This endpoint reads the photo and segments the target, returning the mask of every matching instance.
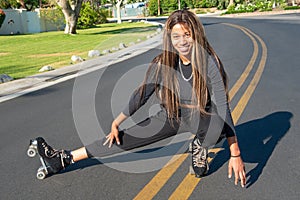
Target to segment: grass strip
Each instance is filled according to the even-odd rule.
[[[0,36],[0,74],[5,74],[9,75],[15,79],[21,78],[35,74],[37,74],[39,69],[45,65],[49,65],[56,69],[71,64],[71,56],[76,55],[88,60],[88,50],[98,50],[101,52],[106,49],[111,49],[114,47],[118,48],[120,43],[123,43],[128,46],[133,42],[137,42],[138,39],[145,40],[148,35],[155,32],[157,27],[152,25],[141,22],[130,23],[125,22],[121,24],[111,23],[98,25],[97,27],[83,30],[78,30],[78,34],[74,35],[65,34],[61,31],[48,32],[42,33],[22,35],[18,35]]]

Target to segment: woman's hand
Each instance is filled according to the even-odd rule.
[[[107,138],[103,145],[105,146],[108,142],[109,144],[109,148],[111,147],[114,141],[114,139],[119,146],[120,144],[119,136],[119,132],[118,128],[119,126],[123,121],[127,119],[127,116],[125,115],[121,112],[117,117],[112,123],[111,128],[111,132],[105,137]]]
[[[245,187],[246,183],[246,175],[245,168],[244,164],[240,155],[241,154],[239,148],[236,136],[232,136],[227,138],[230,150],[231,157],[230,158],[228,168],[228,177],[231,178],[232,176],[232,170],[234,171],[235,179],[235,185],[237,185],[240,178],[242,188],[243,187]]]
[[[228,168],[228,178],[231,178],[232,176],[232,170],[234,171],[235,181],[235,185],[237,185],[239,180],[241,181],[241,186],[244,187],[245,187],[246,183],[246,176],[245,167],[243,162],[240,156],[236,157],[231,157],[229,161]]]
[[[111,132],[106,136],[106,140],[103,145],[105,146],[108,142],[109,144],[108,148],[109,147],[110,149],[112,145],[115,140],[117,144],[120,145],[120,141],[118,136],[119,134],[118,125],[117,127],[116,123],[113,122],[111,128]]]

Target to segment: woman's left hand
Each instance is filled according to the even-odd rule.
[[[229,161],[228,168],[228,177],[231,178],[232,176],[232,171],[234,171],[235,181],[235,185],[237,185],[239,180],[241,181],[241,186],[244,187],[245,187],[246,183],[246,176],[245,167],[243,162],[240,156],[238,157],[231,157]]]

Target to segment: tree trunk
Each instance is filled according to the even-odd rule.
[[[62,11],[64,15],[66,23],[66,25],[64,33],[69,34],[76,34],[77,23],[81,7],[82,3],[83,0],[56,0],[58,5],[62,8]]]
[[[33,5],[31,4],[27,6],[27,4],[23,1],[25,0],[20,0],[19,3],[20,3],[22,8],[28,10],[26,11],[31,11],[33,9]],[[29,8],[29,6],[30,6],[30,7]]]
[[[121,7],[122,0],[117,0],[117,5],[116,3],[117,11],[117,23],[122,23],[121,16],[121,10],[120,5]]]
[[[157,15],[160,16],[161,15],[160,8],[160,0],[158,0],[158,11]]]
[[[229,3],[228,7],[229,6],[234,4],[234,0],[230,0]]]

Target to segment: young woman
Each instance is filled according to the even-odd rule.
[[[242,187],[244,187],[246,181],[244,165],[240,155],[240,152],[228,103],[227,92],[227,78],[222,64],[215,52],[208,42],[205,34],[203,26],[197,16],[191,12],[186,10],[179,10],[172,13],[166,21],[163,39],[163,50],[161,54],[154,58],[149,67],[143,83],[133,94],[127,107],[113,121],[111,127],[111,132],[104,138],[89,145],[73,151],[69,151],[63,150],[57,151],[47,144],[43,138],[37,138],[39,153],[51,167],[54,174],[72,163],[94,156],[103,156],[147,145],[175,135],[184,132],[188,131],[196,135],[192,143],[192,165],[195,171],[196,177],[201,177],[208,172],[207,151],[208,147],[215,144],[226,136],[230,149],[230,157],[228,169],[230,178],[233,170],[235,175],[235,185],[240,178]],[[130,128],[125,130],[119,130],[119,127],[122,122],[137,111],[154,93],[161,102],[161,111],[154,116],[150,117]],[[162,127],[154,133],[155,127]]]

